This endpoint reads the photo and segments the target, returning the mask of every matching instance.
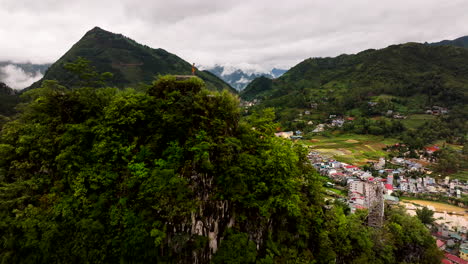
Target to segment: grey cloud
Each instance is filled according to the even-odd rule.
[[[370,48],[382,48],[388,45],[411,41],[421,42],[455,38],[468,34],[468,17],[464,14],[468,7],[468,1],[454,0],[447,2],[436,0],[389,0],[375,1],[369,0],[335,1],[310,0],[270,1],[265,0],[251,1],[218,0],[138,1],[125,0],[121,1],[104,0],[100,1],[68,1],[46,0],[42,1],[0,0],[0,16],[5,21],[15,21],[0,29],[0,38],[9,40],[0,43],[0,60],[43,62],[54,62],[88,30],[95,26],[126,35],[142,43],[155,48],[162,48],[198,65],[224,64],[246,68],[268,69],[274,67],[289,67],[309,57],[334,56],[344,53],[354,53]]]
[[[10,87],[14,89],[19,89],[17,90],[23,89],[29,86],[33,83],[41,79],[43,76],[39,71],[34,73],[26,73],[23,69],[11,64],[6,66],[0,67],[0,80],[6,84]]]

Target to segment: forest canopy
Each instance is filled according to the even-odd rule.
[[[440,263],[441,254],[429,232],[416,217],[410,217],[397,208],[387,208],[385,226],[379,230],[366,226],[366,210],[352,215],[346,214],[346,206],[339,203],[325,203],[319,178],[306,158],[307,150],[300,145],[273,136],[275,112],[268,108],[241,119],[238,98],[228,91],[220,92],[206,90],[203,80],[196,78],[180,79],[174,76],[163,76],[146,90],[85,87],[68,89],[54,81],[45,81],[41,88],[33,89],[23,95],[28,102],[19,107],[20,115],[2,126],[0,139],[0,263],[208,263],[291,263]]]

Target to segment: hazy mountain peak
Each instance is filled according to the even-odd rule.
[[[231,65],[218,65],[218,64],[212,67],[205,68],[225,81],[233,87],[239,91],[243,90],[248,84],[256,78],[263,76],[270,78],[278,78],[288,70],[274,68],[270,70],[266,70],[260,67],[255,67],[252,65],[245,67],[242,65],[238,67]]]

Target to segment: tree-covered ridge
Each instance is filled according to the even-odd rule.
[[[439,42],[429,43],[429,45],[438,46],[445,45],[456,46],[461,47],[468,48],[468,36],[464,36],[453,40],[444,40]]]
[[[91,61],[91,65],[95,67],[98,72],[109,72],[113,74],[113,78],[107,84],[121,88],[137,85],[141,83],[149,84],[154,80],[155,76],[168,74],[187,75],[191,74],[192,65],[181,58],[162,49],[154,49],[138,43],[131,39],[119,34],[115,34],[104,30],[98,27],[96,27],[89,31],[68,51],[56,62],[48,69],[43,79],[32,85],[30,88],[39,88],[44,80],[56,80],[66,87],[74,86],[78,80],[75,76],[70,74],[64,69],[64,65],[74,61],[79,57]],[[204,71],[197,71],[196,75],[205,81],[208,89],[215,90],[220,90],[227,89],[235,93],[237,92],[223,81],[211,73]]]
[[[306,157],[307,152],[303,147],[273,136],[276,126],[272,121],[274,113],[269,109],[240,120],[239,100],[228,91],[216,92],[207,90],[200,79],[177,80],[173,75],[159,78],[145,93],[134,89],[96,88],[87,87],[68,89],[54,81],[44,82],[43,86],[24,93],[30,102],[22,107],[19,117],[3,126],[0,137],[0,263],[181,263],[292,263],[440,263],[440,253],[428,231],[415,217],[410,217],[397,209],[387,209],[386,224],[381,230],[366,227],[366,210],[356,215],[345,215],[346,208],[339,203],[325,204],[321,192],[321,183]]]
[[[329,106],[331,112],[343,112],[365,103],[373,96],[384,94],[401,97],[407,101],[402,104],[413,105],[412,98],[418,98],[420,104],[411,107],[419,110],[428,105],[434,105],[451,106],[465,104],[468,100],[468,67],[466,63],[468,59],[468,50],[463,48],[448,46],[431,46],[413,43],[395,45],[379,50],[369,50],[353,55],[342,55],[335,58],[311,58],[300,63],[279,78],[273,81],[271,88],[267,87],[268,82],[253,82],[242,92],[241,97],[248,100],[254,98],[262,99],[265,106],[272,106],[280,108],[306,108],[315,103]]]
[[[9,87],[4,83],[0,82],[0,119],[2,119],[1,115],[2,116],[8,116],[14,114],[15,112],[14,108],[18,103],[20,99],[17,94],[15,90]]]

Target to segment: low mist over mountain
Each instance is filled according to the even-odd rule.
[[[177,56],[162,49],[155,49],[140,44],[129,38],[122,35],[109,32],[98,27],[96,27],[89,31],[67,52],[56,62],[52,65],[41,80],[33,84],[31,88],[39,87],[43,80],[57,80],[63,85],[68,86],[72,86],[76,84],[78,80],[76,76],[67,71],[63,66],[67,63],[74,62],[77,58],[81,57],[89,61],[91,65],[99,73],[108,72],[112,73],[113,77],[108,81],[108,85],[124,88],[125,87],[137,85],[140,83],[151,83],[157,75],[171,74],[180,75],[190,75],[192,68],[191,64]],[[210,72],[197,70],[196,75],[206,82],[207,87],[212,90],[219,90],[228,89],[236,93],[234,89]]]
[[[243,70],[235,68],[230,66],[225,66],[217,65],[211,68],[207,68],[206,70],[214,74],[226,82],[239,91],[243,90],[248,84],[256,78],[263,76],[271,79],[280,77],[284,73],[288,70],[274,68],[268,72],[264,72],[257,70]]]
[[[17,90],[25,88],[29,86],[33,83],[41,79],[47,70],[50,66],[50,64],[43,64],[21,63],[16,63],[9,61],[0,61],[0,80],[12,88]]]

